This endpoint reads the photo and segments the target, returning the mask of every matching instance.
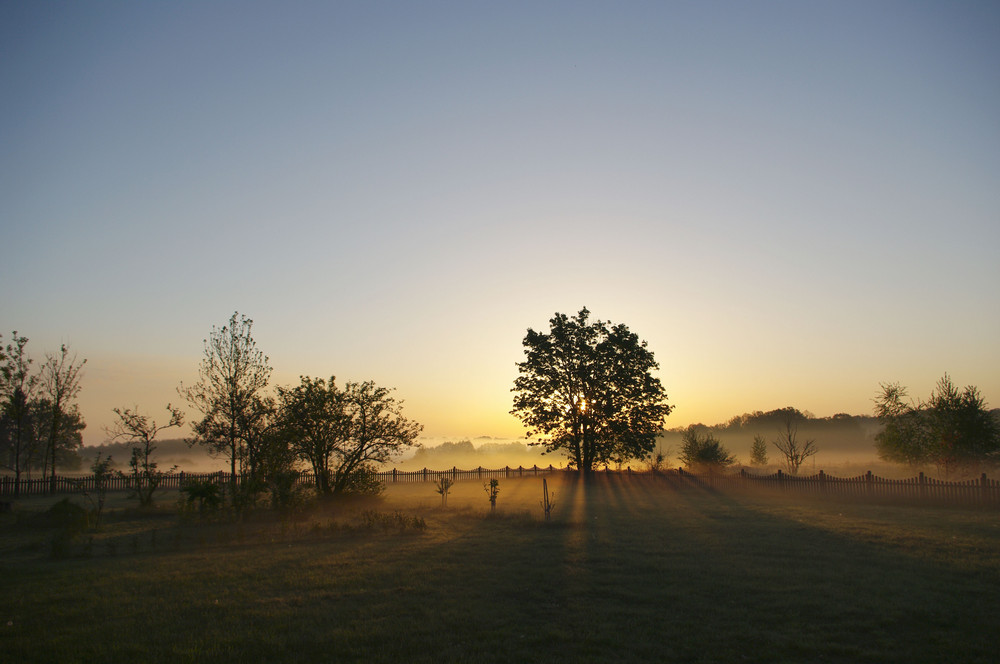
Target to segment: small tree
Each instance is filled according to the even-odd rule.
[[[131,496],[139,499],[140,506],[146,507],[152,504],[154,494],[164,478],[174,470],[165,472],[158,469],[158,463],[151,458],[156,448],[155,439],[160,431],[182,425],[184,417],[182,412],[168,404],[166,408],[171,417],[166,424],[159,426],[147,416],[139,413],[137,407],[130,409],[113,408],[113,412],[117,415],[118,421],[106,430],[111,441],[123,441],[131,445],[130,469],[133,487]]]
[[[813,438],[800,443],[797,437],[797,425],[789,417],[785,422],[785,430],[779,433],[777,439],[772,442],[782,455],[789,474],[796,475],[802,464],[810,457],[816,454],[818,449]]]
[[[59,451],[68,449],[73,450],[83,444],[80,432],[85,426],[73,401],[79,393],[83,366],[87,360],[77,361],[76,355],[70,355],[68,346],[63,344],[59,355],[47,355],[40,374],[41,394],[47,406],[48,415],[46,419],[47,433],[42,468],[43,479],[47,471],[54,475]]]
[[[436,490],[442,497],[442,507],[447,507],[447,500],[450,490],[454,483],[453,480],[447,477],[442,477],[435,482]]]
[[[84,490],[82,495],[91,503],[94,520],[93,524],[95,528],[99,527],[110,479],[113,475],[111,454],[104,457],[98,454],[90,466],[93,476],[93,491]]]
[[[255,443],[261,441],[264,424],[268,411],[264,392],[272,370],[265,355],[258,349],[252,335],[253,320],[234,312],[228,323],[220,329],[213,327],[210,337],[204,341],[204,356],[200,365],[198,382],[189,387],[179,386],[178,391],[203,417],[192,424],[195,436],[188,443],[205,445],[214,453],[228,459],[230,465],[231,481],[235,486],[238,474],[247,479],[253,475],[256,460]]]
[[[768,465],[767,445],[764,436],[757,434],[754,438],[751,449],[750,461],[751,465],[761,467]]]
[[[499,481],[495,478],[489,480],[489,482],[484,483],[484,489],[488,495],[491,507],[491,513],[494,513],[496,509],[497,496],[499,491]]]
[[[376,465],[387,462],[396,454],[418,444],[416,439],[423,426],[402,416],[402,402],[392,397],[390,389],[377,386],[371,381],[361,383],[349,382],[342,388],[338,387],[333,376],[329,381],[303,376],[294,388],[278,388],[278,411],[276,428],[282,440],[286,441],[298,457],[312,466],[319,495],[330,495],[348,493],[377,493],[382,487],[373,474]]]
[[[686,466],[692,469],[703,469],[713,471],[726,468],[734,464],[736,459],[722,443],[711,434],[707,432],[701,433],[696,425],[692,425],[682,434],[682,445],[679,459]]]

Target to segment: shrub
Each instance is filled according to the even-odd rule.
[[[87,528],[90,522],[88,511],[75,503],[71,502],[69,498],[63,498],[48,509],[45,513],[45,518],[49,524],[62,528],[70,532],[80,532]]]
[[[219,509],[223,502],[222,488],[218,483],[212,480],[190,479],[183,483],[180,488],[181,493],[186,494],[185,504],[189,507],[197,502],[199,515]]]
[[[375,467],[367,463],[351,472],[345,483],[343,493],[377,496],[383,492],[384,487],[377,477]]]
[[[724,468],[734,464],[736,459],[723,444],[710,433],[700,433],[695,425],[691,425],[684,433],[682,437],[682,446],[679,458],[687,467],[711,470]]]

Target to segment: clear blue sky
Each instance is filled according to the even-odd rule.
[[[977,384],[993,407],[1000,403],[1000,4],[993,2],[835,2],[453,2],[3,2],[0,8],[0,331],[24,333],[36,358],[66,342],[88,361],[80,403],[89,426],[84,440],[98,443],[116,405],[160,413],[180,381],[194,381],[204,338],[236,309],[255,319],[255,336],[284,384],[303,374],[392,385],[430,437],[518,436],[522,428],[507,412],[524,330],[586,305],[596,317],[624,323],[650,343],[675,410],[667,426],[718,422],[738,413],[793,405],[820,415],[869,412],[880,381],[899,381],[924,398],[946,370],[959,385]]]

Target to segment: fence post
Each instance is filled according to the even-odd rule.
[[[920,471],[918,477],[918,494],[920,499],[922,500],[926,498],[926,479],[923,471]]]
[[[538,468],[536,463],[534,466],[533,464],[533,470],[534,476],[537,476],[538,472]]]
[[[428,469],[425,467],[423,470],[423,481],[426,482],[427,482],[428,478]]]
[[[392,470],[392,482],[395,483],[397,482],[397,469],[394,467]]]
[[[453,478],[453,479],[457,479],[457,466],[453,466],[453,472],[452,470]]]
[[[985,472],[981,474],[980,485],[980,490],[979,494],[980,500],[980,504],[983,505],[987,504],[987,489],[989,481]]]
[[[824,494],[826,493],[826,476],[824,471],[820,469],[819,474],[819,478],[820,492]]]
[[[871,495],[873,491],[873,475],[870,470],[866,472],[865,480],[866,484],[866,491],[868,495]]]
[[[505,468],[505,473],[504,477],[507,478],[509,478],[510,474],[510,468],[508,464]]]

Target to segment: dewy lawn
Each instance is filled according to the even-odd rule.
[[[993,661],[996,655],[995,619],[1000,613],[1000,519],[997,512],[809,500],[752,493],[730,494],[674,484],[657,477],[601,477],[587,484],[563,478],[549,478],[556,506],[548,523],[541,514],[541,478],[501,481],[496,515],[480,482],[455,484],[445,510],[431,483],[390,486],[382,499],[306,508],[281,518],[270,513],[238,519],[178,515],[174,496],[164,492],[154,513],[138,512],[117,499],[102,528],[59,540],[60,529],[38,516],[59,498],[25,500],[0,520],[0,570],[4,580],[0,611],[0,639],[4,661],[427,661],[841,661],[846,662]]]

